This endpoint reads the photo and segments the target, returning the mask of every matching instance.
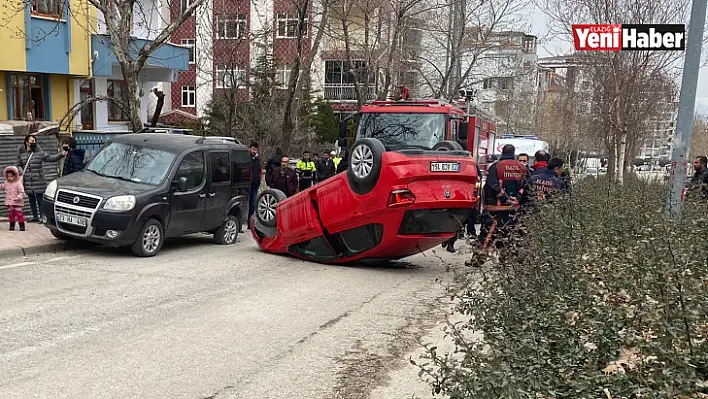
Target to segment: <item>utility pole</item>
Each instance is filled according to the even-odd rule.
[[[670,179],[670,187],[665,208],[665,216],[672,220],[677,220],[680,215],[683,189],[686,177],[687,153],[691,140],[694,112],[703,38],[707,4],[706,0],[693,0],[688,28],[683,72],[676,128],[676,144],[672,151],[672,163]]]

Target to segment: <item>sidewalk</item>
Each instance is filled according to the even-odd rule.
[[[17,225],[15,231],[9,231],[9,223],[7,218],[0,217],[0,258],[27,256],[42,253],[64,251],[80,247],[80,242],[70,241],[61,241],[52,236],[48,229],[41,224],[31,223],[26,223],[26,232],[19,231]]]

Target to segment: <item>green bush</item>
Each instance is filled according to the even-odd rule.
[[[708,397],[708,343],[708,206],[703,202],[686,203],[680,223],[668,223],[663,219],[664,186],[645,182],[629,175],[624,185],[611,184],[604,177],[578,183],[571,196],[540,210],[540,214],[522,219],[523,233],[500,256],[500,263],[478,269],[467,268],[457,275],[461,287],[454,294],[466,322],[449,326],[448,333],[455,339],[456,353],[442,355],[430,346],[420,372],[431,378],[433,391],[454,398],[496,399],[505,398],[561,399],[598,398],[687,398]],[[473,340],[471,332],[481,333],[483,339]]]

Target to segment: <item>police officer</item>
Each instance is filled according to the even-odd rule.
[[[484,196],[481,231],[478,237],[481,250],[485,251],[492,242],[500,245],[499,238],[508,238],[515,225],[520,204],[529,189],[528,180],[528,168],[515,158],[515,147],[509,143],[503,147],[499,161],[489,166],[486,183],[484,187]]]
[[[315,162],[310,159],[310,155],[309,151],[304,151],[302,159],[297,162],[296,167],[297,172],[299,176],[299,191],[303,191],[312,186],[314,177],[316,170]]]

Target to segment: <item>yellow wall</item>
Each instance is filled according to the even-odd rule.
[[[96,12],[94,7],[87,7],[87,0],[71,0],[71,7],[73,14],[71,21],[71,51],[69,55],[69,74],[73,75],[90,76],[90,36],[95,27],[96,21]],[[8,0],[0,0],[1,2]]]
[[[70,89],[68,94],[67,89],[70,78],[65,75],[50,75],[51,105],[51,119],[55,122],[59,122],[69,108],[71,99],[70,93],[74,90]]]
[[[0,71],[0,120],[8,120],[7,109],[7,91],[6,82],[7,82],[5,73],[2,71]]]
[[[21,2],[10,0],[0,0],[0,10],[4,10],[0,14],[1,19],[0,30],[0,47],[2,56],[0,56],[0,70],[19,71],[24,71],[26,68],[25,45],[25,40],[22,32],[24,32],[24,13],[21,11],[15,11]],[[7,112],[5,107],[4,113]]]

